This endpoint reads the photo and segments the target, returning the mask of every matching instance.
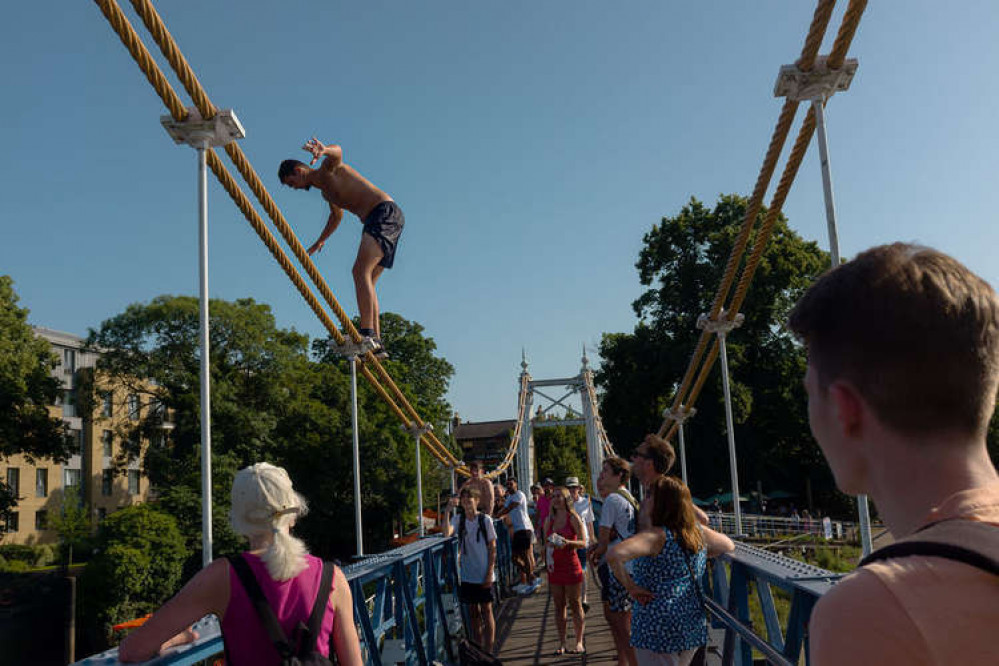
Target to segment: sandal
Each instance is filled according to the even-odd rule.
[[[560,656],[565,655],[566,651],[564,647],[559,648],[553,652],[553,656]]]

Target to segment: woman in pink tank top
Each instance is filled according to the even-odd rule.
[[[250,548],[243,555],[287,637],[291,638],[300,622],[307,624],[319,590],[323,561],[308,554],[304,543],[290,534],[290,529],[307,508],[305,500],[295,492],[285,470],[265,463],[260,463],[239,471],[233,481],[231,520],[234,530],[250,539]],[[219,617],[230,666],[277,664],[281,661],[239,579],[226,559],[218,559],[202,570],[144,624],[129,635],[119,648],[119,660],[123,662],[146,661],[164,649],[198,638],[189,625],[211,612]],[[361,652],[354,622],[350,588],[341,570],[336,567],[332,588],[317,640],[317,651],[328,657],[331,641],[340,664],[347,666],[362,666]]]

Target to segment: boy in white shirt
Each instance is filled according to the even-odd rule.
[[[461,491],[459,497],[450,499],[445,515],[444,533],[446,537],[457,535],[459,542],[460,580],[459,599],[469,606],[472,624],[472,638],[487,652],[492,652],[495,635],[495,624],[492,612],[492,587],[495,577],[496,547],[496,533],[492,518],[488,515],[478,511],[480,494],[477,488],[464,487]],[[459,503],[464,510],[463,514],[452,515]]]
[[[587,548],[596,541],[596,535],[594,529],[594,516],[589,496],[585,495],[578,478],[573,476],[567,478],[565,484],[570,493],[574,509],[579,516],[585,528],[584,540],[587,546],[578,550],[577,555],[584,573],[584,584],[582,588],[582,603],[584,611],[588,612],[589,606],[587,599],[587,587],[585,583],[585,574],[587,567]]]

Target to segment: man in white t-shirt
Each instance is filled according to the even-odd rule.
[[[513,561],[521,570],[521,584],[514,587],[514,591],[520,594],[533,592],[537,587],[538,580],[534,574],[535,565],[532,547],[533,525],[528,513],[528,503],[525,493],[519,489],[516,479],[511,478],[506,481],[507,495],[503,508],[496,514],[498,518],[509,515],[513,527],[512,544],[511,548]]]
[[[587,548],[596,541],[596,535],[594,529],[594,516],[589,496],[583,494],[583,488],[577,477],[571,476],[566,479],[565,485],[570,493],[574,509],[579,516],[586,532],[583,539],[587,546],[577,551],[577,555],[584,573],[584,579],[587,566]],[[588,612],[589,606],[587,599],[587,587],[584,583],[582,587],[582,603],[584,610]]]
[[[601,592],[605,617],[611,630],[617,652],[618,666],[637,666],[635,652],[630,643],[631,601],[626,590],[609,569],[605,557],[609,547],[631,536],[634,531],[637,503],[625,486],[630,477],[630,467],[627,461],[620,458],[606,458],[597,481],[597,489],[604,501],[601,513],[597,544],[591,546],[589,552],[591,563],[596,566],[602,588]]]
[[[459,542],[460,577],[459,598],[469,606],[472,625],[472,638],[486,651],[491,653],[495,637],[495,624],[492,612],[492,585],[495,579],[496,545],[496,533],[492,518],[487,514],[478,511],[480,494],[477,488],[466,487],[461,490],[459,497],[450,499],[445,515],[444,533],[446,537],[457,535]],[[460,501],[464,514],[453,515]]]

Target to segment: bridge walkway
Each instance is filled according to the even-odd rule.
[[[552,665],[617,666],[617,656],[610,630],[602,612],[599,589],[590,573],[586,575],[588,600],[592,606],[586,616],[584,640],[586,655],[570,654],[553,656],[558,646],[558,638],[554,615],[554,604],[547,585],[542,585],[535,594],[525,597],[512,597],[502,602],[496,611],[496,643],[498,655],[505,666],[547,666]],[[718,648],[713,651],[709,649],[707,664],[721,666],[720,652],[724,631],[711,630],[711,645]],[[567,618],[567,643],[571,644],[573,637],[571,613]]]

